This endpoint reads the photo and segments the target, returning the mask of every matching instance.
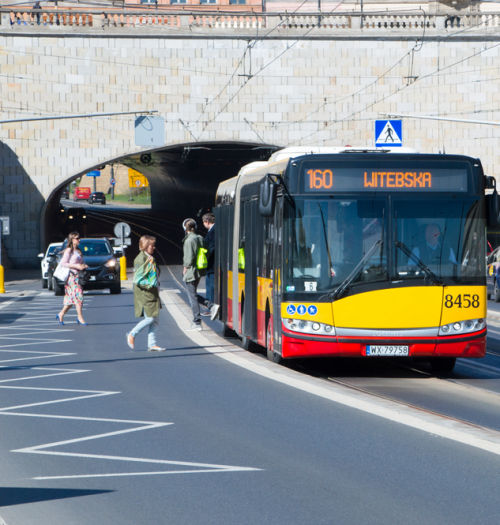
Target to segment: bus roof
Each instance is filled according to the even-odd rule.
[[[299,146],[295,147],[288,147],[274,152],[269,159],[269,162],[275,162],[300,156],[318,154],[335,154],[352,152],[353,153],[402,153],[406,154],[411,153],[418,153],[417,151],[411,148],[397,147],[376,148],[372,147],[354,147],[350,146],[338,147],[314,146]]]

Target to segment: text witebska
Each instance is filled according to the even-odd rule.
[[[405,172],[393,171],[374,171],[368,172],[364,171],[364,188],[432,188],[432,176],[431,172],[425,171],[426,172],[409,171]]]

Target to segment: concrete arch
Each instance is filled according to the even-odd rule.
[[[68,214],[61,213],[60,197],[61,191],[69,182],[89,171],[105,164],[120,163],[136,169],[147,177],[151,188],[151,212],[148,217],[154,216],[156,221],[161,224],[162,233],[158,249],[164,253],[163,257],[165,261],[178,261],[179,252],[171,247],[179,247],[182,235],[182,231],[179,225],[186,216],[195,217],[213,206],[216,189],[219,182],[235,175],[243,165],[253,161],[267,159],[279,146],[271,144],[237,141],[208,141],[175,144],[112,158],[74,174],[59,182],[49,195],[43,206],[40,217],[40,240],[42,246],[58,241],[71,229],[80,229],[80,233],[84,235],[103,234],[102,230],[96,231],[96,226],[85,220],[85,225],[75,223],[74,227],[63,221],[67,219]],[[134,222],[135,242],[139,232],[146,233],[148,228],[144,214],[138,214]],[[106,215],[116,216],[116,223],[120,220],[120,209],[113,211],[106,210]],[[112,237],[112,230],[109,226],[106,234]]]

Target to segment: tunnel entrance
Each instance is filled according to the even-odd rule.
[[[157,236],[157,252],[161,264],[179,263],[181,259],[183,231],[181,225],[183,218],[190,217],[196,219],[201,230],[201,215],[213,207],[218,183],[235,175],[242,166],[254,161],[265,160],[280,147],[268,144],[239,142],[206,142],[175,145],[114,159],[109,163],[122,164],[143,174],[148,179],[151,195],[151,208],[131,206],[127,203],[102,206],[89,204],[84,201],[73,203],[61,198],[69,182],[55,190],[47,202],[42,219],[42,249],[52,242],[60,242],[71,231],[78,231],[81,236],[95,237],[99,236],[114,237],[113,228],[117,222],[128,222],[132,230],[132,246],[126,252],[129,266],[138,251],[138,238],[145,233]]]

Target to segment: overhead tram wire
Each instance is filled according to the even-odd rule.
[[[129,219],[137,216],[132,212],[120,212],[119,217],[115,215],[110,215],[103,211],[91,210],[90,208],[86,208],[86,213],[94,218],[98,218],[109,224],[114,225],[120,217],[126,218],[130,225],[154,234],[173,246],[178,249],[182,247],[161,233],[154,229],[147,226],[145,228],[143,223],[138,223]],[[179,226],[172,221],[166,221],[162,220],[162,224],[169,223],[175,226]],[[131,231],[137,236],[139,237],[143,234],[133,230]],[[152,223],[159,222],[159,219],[150,219]]]
[[[435,76],[445,70],[467,61],[485,52],[500,46],[500,42],[487,48],[484,48],[447,66],[441,67],[425,75],[419,76],[411,83],[402,85],[383,97],[373,101],[364,107],[345,116],[340,119],[336,119],[330,122],[328,122],[326,127],[331,127],[331,125],[348,120],[355,115],[365,112],[374,106],[411,87],[422,80]],[[303,137],[301,137],[300,142],[307,140],[311,137],[323,131],[325,129],[315,131]]]
[[[299,39],[295,39],[287,48],[272,59],[268,63],[263,66],[254,74],[250,77],[245,79],[244,83],[240,87],[236,92],[216,114],[213,118],[206,122],[202,129],[203,133],[205,131],[209,124],[213,123],[217,118],[229,105],[239,94],[242,90],[248,83],[252,79],[259,75],[262,71],[268,67],[287,52],[299,42],[306,36],[316,28],[313,26]],[[333,9],[326,13],[323,13],[323,15],[332,13],[334,11],[345,1],[341,0]],[[304,0],[296,10],[291,14],[294,14],[303,4],[307,0]],[[264,37],[261,37],[260,40],[264,40]],[[255,43],[259,40],[255,39]]]
[[[209,104],[213,104],[226,90],[229,86],[236,75],[246,56],[247,51],[253,47],[257,41],[257,36],[248,42],[247,46],[244,51],[229,80],[223,87],[205,106],[196,121],[198,123],[200,122]],[[273,28],[267,33],[259,38],[266,38],[279,27],[283,24],[288,20],[289,16],[296,13],[308,0],[303,0],[301,4],[289,15],[281,21],[278,25]],[[202,132],[206,129],[206,125],[202,128]]]
[[[159,237],[166,241],[171,243],[175,245],[171,240],[158,233],[154,230],[149,230],[146,228],[142,228],[142,225],[135,224],[130,221],[128,221],[131,226],[141,226],[141,229],[144,233],[144,230],[149,233],[153,234],[157,237]],[[100,217],[103,221],[108,223],[112,225],[116,225],[116,217],[112,220],[102,216]],[[130,232],[138,238],[144,234],[132,228]],[[166,264],[166,260],[162,253],[158,250],[156,250],[158,254],[161,258],[164,264]],[[87,214],[92,216],[92,213],[87,208]]]
[[[414,81],[399,88],[392,93],[384,97],[369,104],[362,109],[340,119],[336,119],[330,122],[326,127],[330,127],[332,124],[344,121],[357,114],[365,111],[374,105],[379,103],[396,94],[406,88],[414,85],[419,80],[435,75],[440,75],[442,71],[457,64],[461,63],[473,57],[477,54],[484,52],[486,50],[482,50],[478,53],[475,53],[449,66],[439,68],[432,73],[422,76],[418,76]],[[335,101],[337,103],[350,97],[353,97],[369,88],[383,78],[395,67],[411,53],[415,50],[418,45],[418,40],[414,47],[409,51],[397,62],[375,80],[363,88],[349,95],[345,96]],[[313,136],[325,130],[323,129],[312,132],[299,140],[302,142]],[[425,31],[425,27],[421,38],[422,42],[418,50],[420,50],[424,41]],[[483,22],[471,26],[468,30],[480,26]],[[496,44],[487,49],[488,50],[498,46],[500,44]],[[448,36],[451,36],[462,31],[458,31]],[[308,122],[305,118],[302,122]],[[326,103],[321,106],[324,107]]]
[[[424,23],[423,34],[417,41],[414,47],[398,60],[394,65],[372,82],[362,88],[351,94],[347,95],[336,101],[336,103],[347,98],[354,97],[369,88],[383,78],[403,60],[412,53],[421,49],[423,45],[426,29]],[[245,82],[231,98],[215,116],[215,117],[206,123],[203,130],[221,114],[240,92],[243,89],[250,79],[247,79]],[[259,69],[252,77],[253,77],[259,74],[276,60],[284,54],[300,40],[297,39],[285,50]],[[318,109],[313,112],[313,114],[319,112],[327,103],[323,103]],[[326,14],[330,13],[337,9],[342,2],[339,2],[333,9]],[[294,121],[294,123],[309,122],[311,121],[304,119],[301,121]],[[302,36],[305,36],[315,28],[313,27]],[[316,134],[324,130],[312,132],[312,135]],[[424,11],[424,17],[426,14]]]
[[[350,94],[344,96],[339,99],[335,99],[335,105],[349,98],[353,98],[367,90],[384,78],[395,68],[416,50],[421,51],[424,41],[426,28],[425,25],[425,11],[424,14],[424,25],[421,37],[417,39],[413,47],[408,51],[391,66],[374,80],[361,88]],[[324,131],[324,129],[313,132],[305,137],[301,138],[301,142],[320,132]],[[312,113],[314,114],[320,111],[327,105],[326,100],[319,108]],[[300,123],[310,122],[309,120],[303,119]],[[332,122],[339,122],[336,120]]]
[[[110,222],[117,219],[117,216],[126,219],[130,218],[134,219],[137,217],[137,213],[124,211],[121,209],[113,213],[106,213],[106,211],[96,210],[90,208],[86,208],[87,212],[95,217],[97,216],[101,217],[102,216],[110,219]],[[147,223],[148,222],[155,226],[159,227],[168,224],[176,227],[179,225],[174,221],[170,221],[145,215],[140,217]],[[140,226],[140,224],[130,221],[133,225]]]

